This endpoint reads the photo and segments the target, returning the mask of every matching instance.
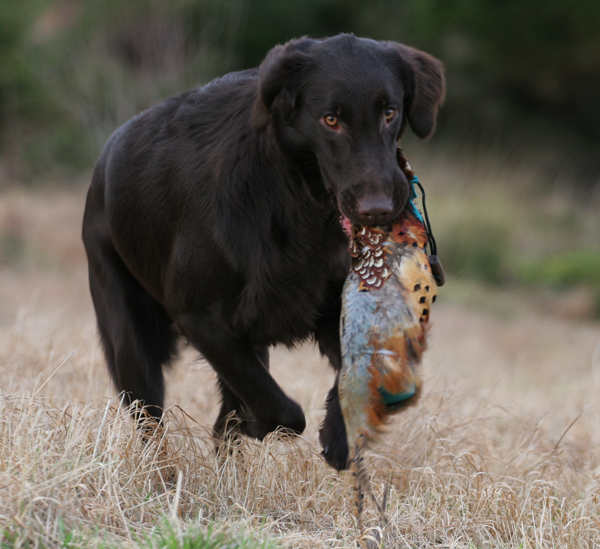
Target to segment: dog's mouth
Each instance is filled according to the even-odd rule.
[[[352,228],[353,224],[348,217],[347,217],[340,211],[340,221],[342,228],[344,232],[348,238],[352,238]]]
[[[388,215],[379,218],[370,222],[360,219],[360,215],[353,211],[353,209],[342,205],[341,201],[338,200],[337,207],[339,214],[339,220],[342,228],[347,236],[351,237],[352,233],[352,227],[355,225],[369,227],[373,227],[386,228],[396,221],[402,214],[406,207],[407,203],[404,204],[401,209],[396,208]]]
[[[357,225],[362,226],[366,226],[359,223],[358,224],[353,222],[347,217],[341,212],[339,220],[344,233],[351,242],[354,238],[353,228]],[[378,225],[377,228],[387,231],[391,230],[393,223],[392,222],[381,225]]]
[[[399,218],[409,202],[409,185],[407,180],[406,183],[395,185],[393,190],[364,193],[357,195],[347,190],[337,194],[336,199],[337,210],[340,214],[342,226],[350,224],[372,227],[383,227],[395,222]]]

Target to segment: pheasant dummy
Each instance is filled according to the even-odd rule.
[[[397,221],[384,227],[351,226],[345,219],[345,228],[350,237],[350,246],[353,262],[343,290],[340,330],[342,353],[342,366],[339,379],[338,392],[347,435],[351,465],[356,475],[359,525],[364,491],[369,491],[367,474],[363,464],[363,451],[374,440],[389,416],[417,400],[421,387],[419,372],[422,355],[425,349],[430,309],[438,294],[436,286],[443,284],[443,272],[436,256],[428,257],[424,250],[431,232],[414,204],[416,196],[414,186],[418,181],[399,149],[398,160],[411,185],[412,195],[407,206]],[[379,510],[383,517],[384,501]]]

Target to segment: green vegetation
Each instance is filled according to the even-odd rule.
[[[137,542],[140,548],[159,549],[275,549],[280,546],[268,540],[258,541],[252,536],[231,534],[227,530],[209,528],[205,533],[193,527],[185,531],[179,531],[168,522],[163,527],[159,528],[151,536],[146,536]]]
[[[310,0],[300,3],[289,0],[149,0],[82,2],[66,0],[25,0],[19,3],[3,2],[0,8],[0,161],[10,177],[19,181],[66,177],[90,170],[105,139],[122,122],[160,99],[234,69],[256,65],[273,45],[306,34],[317,37],[343,32],[410,43],[441,57],[447,68],[449,80],[448,103],[441,116],[437,141],[444,146],[457,141],[478,151],[491,145],[520,158],[530,158],[533,151],[550,182],[562,168],[565,155],[580,187],[595,185],[600,162],[593,143],[600,137],[600,58],[600,3],[590,0],[574,0],[566,4],[557,0],[510,0],[500,3],[489,0],[410,0],[404,1]]]
[[[90,170],[105,140],[116,127],[135,114],[168,96],[209,80],[231,64],[231,38],[223,41],[219,33],[230,26],[230,20],[235,14],[227,3],[179,1],[162,2],[147,0],[123,3],[110,0],[89,3],[43,0],[31,1],[12,11],[4,3],[0,8],[0,56],[0,109],[4,114],[0,129],[4,137],[0,151],[9,176],[20,181],[46,180],[76,175]],[[196,12],[199,5],[207,8],[201,15]],[[11,30],[3,35],[3,17],[5,26]],[[202,21],[194,26],[195,17]]]
[[[281,546],[267,539],[257,540],[254,534],[246,532],[236,533],[230,528],[211,526],[205,531],[195,526],[182,527],[173,525],[165,519],[162,525],[140,535],[132,534],[132,541],[124,546],[123,542],[97,532],[85,535],[69,529],[60,516],[57,520],[57,533],[55,537],[49,535],[45,541],[36,540],[30,541],[24,528],[16,526],[5,528],[0,534],[0,549],[12,549],[16,547],[27,549],[35,547],[43,549],[57,548],[64,549],[76,549],[94,547],[101,549],[119,549],[126,547],[133,549],[276,549]]]
[[[564,301],[576,297],[580,316],[600,316],[600,222],[598,197],[586,201],[567,193],[561,188],[550,189],[537,183],[535,170],[521,169],[483,156],[473,159],[464,153],[449,159],[447,153],[439,155],[423,149],[410,159],[428,193],[428,207],[440,258],[449,277],[449,283],[441,295],[453,295],[463,301],[471,301],[477,286],[484,292],[492,287],[515,290],[525,295],[538,294]]]
[[[459,219],[444,229],[444,235],[440,243],[440,252],[444,258],[444,268],[451,273],[470,278],[476,278],[484,282],[495,284],[501,283],[505,275],[505,264],[509,251],[509,229],[501,224],[475,217],[471,219]]]
[[[596,287],[600,292],[600,255],[597,250],[587,250],[573,250],[545,258],[538,262],[529,264],[523,267],[522,271],[524,279],[534,282],[540,281],[557,286],[564,286],[574,284],[584,284]]]
[[[409,43],[442,58],[448,72],[448,100],[440,115],[437,134],[427,146],[426,158],[414,165],[419,174],[432,161],[464,170],[450,179],[464,179],[464,187],[443,187],[446,173],[437,173],[423,180],[441,182],[431,195],[444,201],[444,209],[432,207],[441,258],[450,275],[490,285],[588,289],[600,305],[600,280],[597,212],[592,208],[580,213],[578,204],[593,203],[599,180],[600,101],[600,3],[592,0],[509,0],[500,3],[489,0],[372,0],[149,0],[77,2],[70,0],[27,0],[0,3],[0,174],[0,183],[34,184],[39,181],[79,182],[82,174],[88,175],[107,137],[121,123],[164,98],[230,71],[257,65],[273,45],[301,35],[320,37],[342,32]],[[0,266],[19,266],[27,255],[18,229],[9,224],[0,228]],[[540,210],[536,204],[557,192],[561,193],[562,213]],[[496,166],[504,166],[518,182],[501,183],[508,175],[490,174]],[[408,131],[403,147],[412,155],[420,148]],[[480,179],[485,179],[495,191],[479,192]],[[468,173],[480,163],[478,175]]]
[[[575,249],[543,257],[536,261],[522,261],[517,269],[517,273],[521,280],[531,285],[540,284],[559,289],[566,289],[576,287],[583,287],[589,291],[594,302],[593,307],[596,316],[600,318],[600,251],[596,249]]]
[[[21,263],[25,255],[26,249],[25,242],[19,234],[15,232],[8,232],[4,233],[0,233],[0,265],[17,266]]]

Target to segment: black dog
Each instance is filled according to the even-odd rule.
[[[407,124],[423,139],[434,131],[437,109],[445,94],[441,62],[420,51],[398,44],[340,35],[326,40],[301,39],[273,48],[259,68],[229,74],[201,88],[188,91],[138,115],[116,131],[106,145],[93,174],[83,221],[83,238],[89,262],[90,286],[107,363],[115,385],[132,401],[138,399],[152,416],[161,419],[164,394],[162,368],[172,360],[180,334],[201,352],[217,373],[223,403],[213,433],[223,438],[229,414],[236,410],[237,431],[260,439],[281,425],[300,434],[306,426],[301,406],[287,397],[268,372],[268,347],[280,343],[290,346],[312,336],[337,372],[341,363],[339,338],[340,294],[349,266],[348,244],[340,225],[340,213],[356,223],[371,225],[392,222],[405,206],[410,188],[396,160],[397,142]],[[347,466],[348,449],[335,385],[328,395],[326,416],[319,435],[327,462],[340,470]]]

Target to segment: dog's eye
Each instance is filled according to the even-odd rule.
[[[385,118],[387,122],[391,122],[395,117],[397,113],[397,111],[395,108],[391,108],[391,107],[385,110]]]
[[[338,129],[339,127],[339,122],[337,117],[331,114],[329,114],[324,116],[324,120],[327,125],[331,128],[334,129]]]

